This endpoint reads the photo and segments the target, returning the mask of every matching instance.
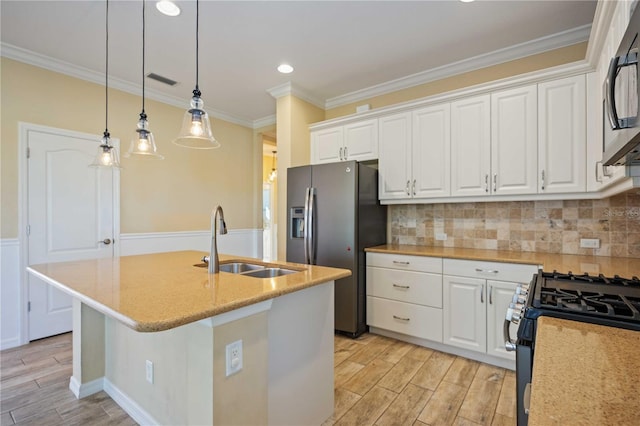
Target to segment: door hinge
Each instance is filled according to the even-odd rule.
[[[28,304],[27,309],[28,307],[28,312],[32,311],[31,310],[31,303],[29,300]]]
[[[27,225],[26,228],[26,235],[29,236],[30,236],[30,225]]]
[[[28,160],[30,157],[30,149],[28,146],[26,149],[26,156]]]

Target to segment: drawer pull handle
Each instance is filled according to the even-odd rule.
[[[395,315],[393,315],[393,318],[397,320],[406,321],[406,322],[410,321],[410,318],[407,318],[399,317]]]
[[[481,273],[487,273],[498,274],[499,272],[499,270],[489,270],[491,269],[486,270],[479,268],[475,268],[475,271]]]
[[[411,263],[407,261],[398,261],[394,260],[393,263],[396,264],[404,265],[408,265]]]
[[[401,285],[393,283],[393,287],[395,288],[408,289],[411,287],[407,285]]]

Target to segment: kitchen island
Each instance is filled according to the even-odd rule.
[[[334,281],[350,274],[348,270],[278,262],[266,265],[293,269],[296,273],[270,278],[258,278],[229,273],[208,274],[207,268],[195,266],[204,253],[193,251],[186,251],[30,266],[28,271],[73,297],[73,374],[69,386],[79,398],[104,390],[141,424],[320,424],[333,413],[333,309]],[[242,371],[227,375],[226,345],[242,340]],[[264,264],[256,260],[220,255],[221,262],[240,261]]]

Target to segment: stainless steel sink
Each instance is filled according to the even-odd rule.
[[[249,271],[260,270],[266,267],[263,265],[246,263],[242,262],[232,262],[230,263],[223,263],[219,265],[220,272],[224,272],[238,274],[243,273]]]
[[[300,271],[293,270],[282,268],[265,268],[261,269],[242,273],[242,275],[247,276],[258,278],[272,278],[286,275],[295,273]]]
[[[219,268],[220,272],[244,275],[245,276],[257,278],[273,278],[299,272],[301,271],[284,268],[273,266],[243,262],[235,262],[228,262],[219,264]],[[202,259],[204,263],[193,265],[199,267],[208,267],[208,256],[206,256]]]

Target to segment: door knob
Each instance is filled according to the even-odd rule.
[[[104,240],[97,242],[100,243],[107,245],[111,244],[112,240],[108,238],[105,238]]]

